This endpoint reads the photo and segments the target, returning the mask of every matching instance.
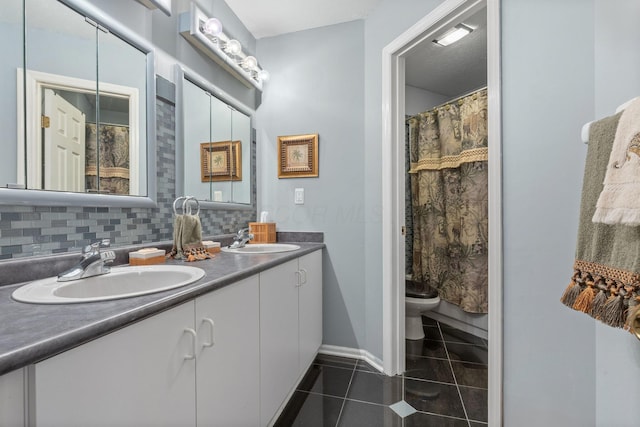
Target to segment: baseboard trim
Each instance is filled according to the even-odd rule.
[[[365,361],[377,370],[382,373],[384,369],[382,360],[378,358],[366,350],[337,346],[323,344],[317,353],[323,354],[351,358]]]

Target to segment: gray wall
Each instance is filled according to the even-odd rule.
[[[365,95],[364,99],[365,117],[365,126],[364,130],[366,149],[364,153],[364,201],[366,246],[365,244],[366,324],[367,349],[378,357],[382,356],[382,259],[381,186],[382,182],[381,169],[382,163],[381,154],[382,150],[381,146],[382,132],[381,126],[382,84],[382,49],[419,20],[440,4],[441,0],[403,0],[400,8],[398,0],[382,0],[380,4],[365,20],[365,58],[364,79]]]
[[[405,115],[417,115],[445,102],[452,97],[444,95],[407,85],[405,88]]]
[[[637,75],[640,68],[640,51],[637,46],[640,35],[640,28],[637,24],[637,19],[640,14],[640,3],[636,0],[619,0],[615,2],[604,0],[595,0],[595,118],[611,115],[617,106],[636,96],[640,96],[640,80]],[[610,426],[629,427],[638,425],[637,411],[630,409],[636,407],[640,396],[640,344],[633,336],[624,331],[613,329],[596,321],[596,422],[597,426]],[[631,410],[620,410],[627,407]]]
[[[594,118],[594,0],[533,1],[527,0],[502,0],[503,219],[504,259],[504,426],[593,426],[595,418],[595,327],[593,319],[565,307],[558,301],[571,276],[578,221],[579,201],[586,149],[580,138],[581,125]],[[542,30],[537,29],[532,23],[545,23]]]
[[[363,159],[366,145],[363,136],[363,93],[362,73],[364,62],[363,21],[356,21],[348,23],[258,40],[258,56],[272,75],[256,115],[259,167],[258,211],[267,210],[277,225],[277,231],[323,231],[327,250],[323,261],[324,293],[324,343],[333,345],[367,349],[365,307],[364,251],[367,240],[364,228],[364,179]],[[319,133],[319,178],[277,178],[277,136]],[[305,189],[305,205],[293,205],[294,189],[300,187]]]

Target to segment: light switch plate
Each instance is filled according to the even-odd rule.
[[[297,204],[304,204],[304,188],[295,188],[294,195],[294,203]]]

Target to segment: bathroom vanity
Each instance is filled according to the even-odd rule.
[[[10,325],[0,340],[0,424],[45,426],[66,425],[137,425],[172,426],[219,425],[266,426],[273,422],[316,355],[322,340],[322,244],[307,243],[295,252],[268,254],[244,254],[222,253],[212,260],[195,263],[207,273],[204,278],[183,288],[139,297],[94,303],[50,306],[18,303],[8,297],[15,286],[0,287],[0,316],[3,325]]]

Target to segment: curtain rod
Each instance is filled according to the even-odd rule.
[[[455,102],[463,98],[471,95],[482,90],[487,89],[487,85],[480,87],[473,90],[464,94],[451,99],[439,105],[432,107],[425,111],[426,112],[434,110]],[[411,118],[423,113],[425,112],[423,112],[410,117]]]

